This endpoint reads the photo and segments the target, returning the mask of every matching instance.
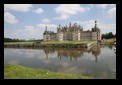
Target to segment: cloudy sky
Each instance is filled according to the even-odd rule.
[[[98,26],[101,30],[102,33],[106,33],[111,32],[116,33],[116,4],[4,4],[4,37],[10,38],[21,39],[27,39],[25,40],[32,39],[42,39],[43,37],[43,33],[45,30],[45,26],[47,26],[47,30],[53,31],[57,32],[57,28],[59,25],[59,23],[62,27],[67,25],[69,26],[70,21],[72,24],[76,22],[79,25],[83,26],[83,30],[85,31],[87,30],[91,30],[92,27],[94,27],[94,21],[96,20],[98,24]]]

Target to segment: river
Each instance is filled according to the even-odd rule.
[[[52,71],[57,72],[59,72],[71,74],[75,74],[87,76],[91,76],[98,79],[116,79],[116,53],[114,50],[114,46],[106,46],[98,44],[97,44],[91,48],[47,48],[49,47],[43,48],[4,48],[4,63],[7,63],[21,65],[27,67],[34,68],[38,68]]]

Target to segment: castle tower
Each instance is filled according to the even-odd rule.
[[[101,40],[101,33],[99,27],[97,25],[97,21],[95,21],[95,28],[97,29],[95,29],[97,33],[97,40]]]
[[[95,25],[94,28],[97,28],[97,21],[95,21]]]
[[[45,32],[43,34],[43,40],[46,41],[47,41],[47,25],[45,28]]]
[[[60,30],[57,34],[57,41],[63,41],[63,32]]]
[[[73,31],[72,34],[72,40],[75,41],[76,41],[77,32],[75,31]]]
[[[69,27],[71,27],[71,21],[69,24]]]
[[[45,26],[45,32],[43,33],[43,37],[44,41],[50,41],[50,35],[48,30],[47,32],[47,26]]]
[[[47,25],[45,28],[45,31],[47,31]]]
[[[93,29],[92,27],[92,40],[101,40],[101,34],[100,30],[97,25],[97,21],[95,21],[95,25]]]
[[[59,23],[59,27],[57,31],[57,36],[56,34],[57,38],[57,41],[63,41],[63,31],[62,33],[63,29],[62,31],[61,27]]]

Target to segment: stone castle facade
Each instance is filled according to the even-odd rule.
[[[67,27],[61,27],[60,24],[58,28],[57,26],[57,33],[55,33],[52,31],[47,31],[47,26],[46,29],[43,34],[43,40],[46,41],[73,41],[88,40],[101,40],[101,32],[97,25],[97,21],[95,21],[95,25],[93,29],[92,27],[90,32],[90,30],[84,31],[83,32],[83,27],[82,27],[76,23],[72,25],[71,24],[70,22],[69,27],[65,26]]]

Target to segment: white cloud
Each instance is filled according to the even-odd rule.
[[[51,21],[50,20],[46,18],[45,17],[42,21],[43,23],[47,23]]]
[[[14,11],[25,12],[29,11],[32,6],[31,4],[4,4],[4,10],[6,11],[10,11],[10,10]]]
[[[58,31],[56,29],[57,26],[54,24],[45,24],[39,23],[41,24],[37,24],[37,27],[27,25],[23,28],[25,29],[10,30],[12,29],[4,29],[4,37],[20,39],[33,39],[31,38],[38,39],[42,39],[43,37],[43,33],[45,30],[45,26],[47,26],[47,29],[50,31],[56,31],[54,32]],[[109,24],[107,24],[103,22],[96,22],[98,23],[98,27],[99,27],[103,35],[103,33],[106,33],[111,32],[115,34],[116,32],[116,24],[107,23]],[[86,31],[87,30],[91,30],[91,28],[93,28],[95,24],[94,20],[87,20],[89,21],[80,22],[82,21],[77,21],[72,22],[72,26],[74,22],[75,22],[79,25],[83,26],[83,30]]]
[[[108,14],[111,16],[109,17],[116,16],[116,7],[111,8],[109,11],[108,9]]]
[[[63,20],[68,18],[69,16],[70,15],[63,14],[63,15],[58,16],[60,17],[54,17],[54,19],[56,19]]]
[[[39,8],[34,11],[34,12],[38,14],[41,14],[45,11],[41,8]]]
[[[34,26],[30,26],[26,25],[24,31],[30,35],[34,35],[32,34],[36,33],[37,29],[34,28]]]
[[[43,24],[41,23],[36,25],[38,26],[36,27],[40,28],[44,28],[44,30],[47,25],[47,29],[48,28],[56,29],[57,25],[53,24]]]
[[[4,21],[6,21],[8,23],[14,24],[18,22],[18,21],[15,16],[8,12],[5,12],[4,15]]]
[[[5,29],[4,36],[7,37],[11,38],[15,38],[18,39],[16,38],[21,39],[33,39],[31,38],[37,39],[41,39],[42,38],[41,34],[42,35],[41,31],[43,30],[33,27],[35,26],[30,26],[26,25],[23,29],[19,29],[15,30]]]
[[[98,26],[101,30],[102,33],[106,33],[111,32],[115,34],[116,32],[116,24],[108,24],[102,23],[98,25]]]
[[[62,4],[56,8],[55,9],[56,13],[57,13],[61,16],[56,17],[58,16],[54,17],[54,19],[58,19],[62,20],[66,19],[71,15],[77,14],[78,12],[82,13],[89,9],[88,7],[86,8],[81,7],[79,4]]]
[[[90,7],[86,7],[86,10],[90,10]]]
[[[43,24],[41,23],[36,25],[38,26],[36,27],[41,28],[45,28],[46,26],[46,24]]]
[[[115,4],[108,4],[112,7],[115,7],[117,5]]]
[[[97,7],[100,8],[104,9],[109,5],[107,4],[97,4]]]
[[[116,33],[116,24],[110,24],[112,23],[107,24],[103,22],[97,22],[97,25],[100,29],[102,33],[106,33],[111,32]],[[95,24],[95,20],[90,20],[82,22],[80,21],[74,21],[71,23],[77,23],[79,25],[83,26],[83,30],[86,31],[87,30],[91,30],[91,28],[93,28]]]
[[[92,9],[94,6],[94,4],[89,4],[89,5]]]
[[[96,20],[91,20],[87,21],[82,21],[84,22],[78,21],[74,21],[71,23],[77,23],[79,25],[83,26],[83,29],[86,30],[91,30],[92,27],[94,27],[95,21]]]
[[[45,30],[46,25],[47,26],[47,30],[56,32],[57,30],[57,25],[53,24],[47,24],[39,23],[41,24],[37,24],[37,28],[40,28]]]
[[[16,30],[6,29],[5,27],[4,32],[4,37],[10,38],[21,39],[43,39],[43,33],[45,30],[45,26],[47,26],[47,29],[50,31],[56,31],[54,32],[58,31],[56,29],[57,26],[53,24],[44,24],[40,23],[39,25],[38,23],[36,27],[28,25],[27,25],[23,28],[19,28]]]
[[[22,34],[19,34],[22,35],[23,37],[26,37],[27,39],[40,39],[41,37],[40,36],[42,33],[41,33],[41,29],[39,29],[33,26],[26,25],[25,28],[22,30],[22,32],[21,32]],[[24,35],[24,36],[23,35]]]

